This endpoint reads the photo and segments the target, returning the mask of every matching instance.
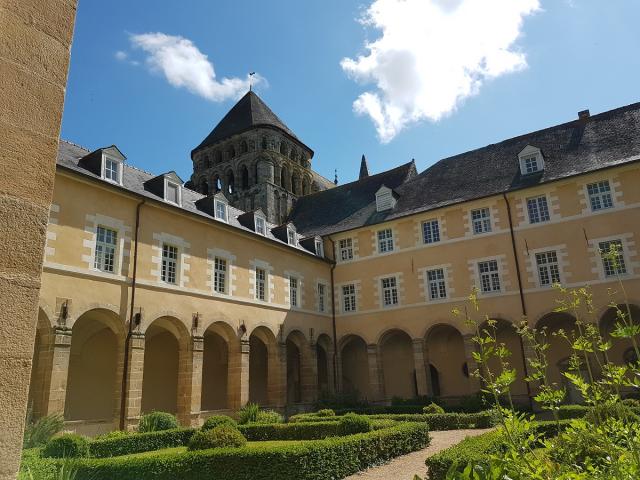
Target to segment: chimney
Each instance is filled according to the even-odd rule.
[[[363,153],[361,160],[360,170],[359,175],[359,180],[365,178],[369,176],[368,167],[367,161],[365,156]]]
[[[588,120],[586,119],[590,118],[590,112],[587,108],[586,110],[580,111],[578,113],[578,119],[581,120]]]

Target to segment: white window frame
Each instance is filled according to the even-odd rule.
[[[479,235],[488,233],[492,232],[492,228],[491,207],[483,207],[479,208],[470,210],[470,217],[472,233],[475,235]]]
[[[216,256],[214,258],[214,268],[213,289],[215,293],[224,295],[228,294],[229,289],[228,286],[228,281],[229,263],[227,258]]]
[[[255,232],[263,236],[266,236],[266,220],[261,216],[257,215],[256,217],[255,215]]]
[[[597,247],[601,257],[603,273],[606,278],[613,278],[619,275],[622,276],[627,275],[629,271],[627,265],[628,263],[625,258],[624,243],[623,238],[612,238],[614,239],[598,241]],[[605,257],[609,250],[611,244],[615,244],[619,245],[618,256],[618,261],[619,265],[617,269],[611,261],[611,260]]]
[[[267,301],[268,289],[268,274],[267,269],[260,267],[255,267],[255,299],[261,301]],[[263,278],[258,278],[260,277],[259,273],[261,273]],[[262,292],[262,295],[259,293]]]
[[[323,242],[321,238],[316,238],[314,242],[316,255],[320,257],[324,257],[324,249]]]
[[[477,261],[477,268],[480,291],[483,294],[490,294],[502,292],[502,281],[500,267],[500,261],[497,259],[488,259],[488,260]],[[485,289],[485,280],[487,281],[488,289]]]
[[[357,286],[353,283],[341,285],[342,311],[345,313],[349,313],[357,311]]]
[[[102,178],[107,181],[120,185],[122,185],[122,181],[123,165],[121,161],[107,154],[102,154]],[[111,169],[107,169],[107,162],[109,162],[114,165],[115,163],[117,179],[109,178],[107,172]]]
[[[544,170],[544,159],[541,151],[539,148],[528,145],[518,154],[521,174],[524,176],[533,174]]]
[[[353,259],[354,257],[353,239],[350,237],[348,238],[341,239],[338,241],[339,257],[340,261],[348,261]]]
[[[326,312],[326,291],[327,287],[324,283],[318,282],[317,285],[318,307],[318,311],[322,313]]]
[[[98,270],[105,273],[114,274],[118,271],[119,266],[118,263],[119,259],[118,244],[119,239],[118,230],[100,224],[96,226],[96,241],[94,255],[94,269]],[[105,234],[112,233],[113,243],[107,242],[106,240],[100,241],[100,230],[104,230]],[[108,261],[108,256],[112,257],[109,263]]]
[[[164,200],[169,203],[176,205],[181,206],[182,202],[182,193],[180,184],[172,181],[165,178],[164,187]],[[170,186],[175,187],[176,191],[176,197],[177,201],[175,202],[169,199],[167,194]]]
[[[289,276],[289,303],[292,308],[298,308],[300,305],[300,301],[299,290],[300,282],[298,278],[294,276]]]
[[[295,229],[291,228],[292,227],[287,227],[287,243],[292,246],[296,246],[297,244],[296,234]]]
[[[167,242],[163,242],[161,246],[161,265],[160,278],[163,283],[174,285],[179,285],[180,259],[180,251],[179,247]],[[173,281],[170,281],[171,269],[171,265],[173,265]],[[171,251],[175,252],[175,257],[166,254]]]
[[[548,201],[546,195],[538,195],[540,196],[531,197],[526,199],[527,213],[530,224],[543,223],[547,222],[551,220],[551,214]]]
[[[380,287],[382,307],[386,308],[393,307],[399,305],[399,301],[398,280],[395,276],[386,277],[380,278]]]
[[[561,283],[562,279],[561,277],[560,262],[558,256],[558,252],[555,250],[550,250],[546,251],[541,251],[534,254],[536,269],[537,271],[538,283],[540,287],[550,287],[557,283]]]
[[[394,237],[392,228],[387,228],[376,231],[376,235],[377,245],[378,249],[378,253],[382,254],[389,253],[394,251]]]
[[[220,221],[227,223],[228,221],[228,205],[225,201],[218,199],[214,199],[214,208],[215,218]]]
[[[604,179],[586,184],[585,189],[590,210],[593,212],[614,208],[615,204],[614,199],[614,194],[611,183],[608,179]]]
[[[428,300],[433,301],[442,300],[448,298],[448,294],[446,272],[443,267],[429,268],[425,272],[425,283],[426,281]]]
[[[423,244],[430,244],[439,242],[441,240],[439,219],[430,219],[422,222],[422,236]]]

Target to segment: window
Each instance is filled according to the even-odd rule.
[[[339,242],[339,248],[340,260],[342,261],[353,260],[353,242],[351,238],[341,239]]]
[[[393,194],[391,190],[385,187],[381,187],[381,188],[376,194],[376,211],[381,212],[393,208],[395,204],[395,200]]]
[[[117,231],[100,226],[97,227],[94,267],[99,270],[105,272],[113,273],[115,269],[115,259],[117,236]]]
[[[318,300],[318,311],[321,312],[325,312],[325,285],[321,283],[320,282],[317,286]]]
[[[356,311],[356,290],[354,284],[350,284],[348,285],[343,285],[342,288],[343,308],[343,312],[352,312]]]
[[[429,296],[430,300],[436,300],[443,299],[447,297],[446,285],[445,280],[444,269],[440,268],[435,269],[427,271],[427,279]]]
[[[529,175],[544,170],[544,158],[540,149],[540,148],[531,145],[527,145],[518,155],[521,175]]]
[[[119,168],[120,164],[119,162],[108,157],[104,157],[104,178],[112,181],[118,183],[120,178],[119,172]]]
[[[598,182],[586,185],[592,212],[613,207],[613,203],[610,185],[608,180]]]
[[[177,184],[170,182],[166,182],[166,195],[165,200],[172,203],[179,204],[179,187]]]
[[[492,231],[491,225],[490,208],[482,208],[480,209],[472,210],[471,213],[472,218],[473,234],[480,234],[490,232]]]
[[[287,236],[288,244],[291,245],[296,245],[296,235],[295,231],[291,228],[287,228]]]
[[[226,283],[227,273],[227,262],[224,258],[215,257],[214,264],[214,290],[216,293],[225,294],[227,293]]]
[[[324,254],[323,243],[321,239],[316,239],[315,242],[315,247],[316,255],[320,257],[324,257]]]
[[[227,203],[219,200],[215,200],[215,218],[224,222],[228,221],[227,220]]]
[[[440,237],[439,226],[438,220],[429,220],[422,223],[423,238],[423,242],[426,244],[438,242],[440,241]]]
[[[523,173],[528,174],[534,173],[540,170],[538,163],[537,154],[532,156],[525,157],[522,159]]]
[[[560,276],[557,255],[555,251],[550,251],[546,252],[542,252],[535,255],[538,272],[539,282],[541,286],[548,286],[556,283],[560,283]]]
[[[178,251],[177,247],[163,243],[162,254],[162,263],[161,278],[164,283],[176,284],[177,278],[177,267]]]
[[[255,274],[256,286],[256,299],[263,301],[265,300],[266,282],[266,271],[260,268],[256,268]]]
[[[396,278],[394,277],[389,277],[381,279],[382,294],[383,300],[383,306],[387,307],[389,306],[398,305],[398,296]]]
[[[549,221],[550,217],[546,196],[538,196],[540,197],[531,198],[527,199],[527,207],[529,218],[530,223],[539,223]]]
[[[294,277],[290,277],[289,282],[290,304],[293,308],[298,306],[298,279]]]
[[[266,235],[266,226],[264,218],[257,216],[255,218],[255,229],[258,234],[262,235]]]
[[[385,229],[377,232],[378,244],[378,253],[392,252],[394,248],[393,237],[392,229]]]
[[[621,240],[617,239],[615,240],[599,242],[599,248],[602,258],[605,276],[614,276],[620,274],[627,274],[623,253],[623,248]]]
[[[501,290],[500,279],[498,268],[498,264],[496,260],[478,262],[479,277],[480,276],[481,291],[484,293],[498,292]]]

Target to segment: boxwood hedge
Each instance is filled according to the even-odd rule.
[[[162,449],[187,445],[196,430],[192,428],[179,428],[175,429],[153,432],[132,434],[116,438],[106,439],[97,439],[89,443],[90,455],[97,458],[111,457]]]
[[[341,478],[396,457],[425,447],[429,444],[428,427],[421,423],[403,423],[392,427],[361,434],[310,441],[293,445],[255,447],[247,448],[228,448],[179,453],[168,452],[145,456],[128,456],[116,458],[86,459],[76,462],[78,470],[76,480],[104,480],[116,478],[120,480],[173,480],[185,478],[193,479],[240,480],[323,480],[331,478]]]

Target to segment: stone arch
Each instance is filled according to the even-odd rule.
[[[230,169],[226,171],[225,178],[226,182],[225,185],[225,191],[231,194],[235,193],[236,189],[235,180],[235,176],[233,170]]]
[[[362,399],[371,398],[371,391],[370,384],[367,345],[363,338],[357,335],[349,335],[341,339],[339,347],[342,392],[354,395]]]
[[[232,159],[236,157],[236,151],[235,146],[231,145],[228,151],[228,155],[230,159]]]
[[[187,392],[190,387],[189,371],[190,363],[190,335],[184,323],[176,317],[170,316],[162,316],[152,321],[145,330],[145,348],[141,408],[143,413],[157,410],[184,415],[191,408],[186,403]]]
[[[280,154],[286,156],[288,150],[286,142],[282,141],[280,143],[279,150]]]
[[[52,327],[50,318],[42,307],[39,307],[34,346],[31,375],[29,386],[28,403],[28,407],[32,410],[34,418],[39,418],[50,413],[49,410],[51,387],[51,380],[53,364],[53,346],[55,334],[54,328]]]
[[[440,323],[431,327],[425,335],[427,357],[426,361],[429,373],[428,377],[430,390],[432,394],[439,390],[440,397],[457,397],[467,395],[471,392],[469,377],[469,368],[467,364],[463,337],[461,332],[452,325]]]
[[[274,334],[267,326],[261,325],[253,329],[249,336],[249,400],[260,405],[269,405],[274,406],[279,403],[278,392],[279,363],[278,352],[278,344]]]
[[[281,169],[280,178],[280,186],[284,189],[288,191],[292,190],[291,189],[290,184],[291,177],[290,177],[288,168],[286,165],[282,165]]]
[[[297,195],[300,193],[299,188],[299,184],[300,180],[299,176],[297,172],[293,172],[291,178],[291,189],[290,189],[292,193]]]
[[[222,184],[220,178],[218,174],[217,174],[212,177],[211,186],[211,193],[216,193],[222,190]]]
[[[241,188],[245,190],[249,188],[250,184],[249,171],[246,165],[241,166]]]
[[[386,398],[412,398],[417,396],[417,392],[412,340],[410,336],[402,330],[396,329],[385,332],[381,337],[378,346],[381,357],[381,361],[384,381],[384,390]]]
[[[73,324],[72,332],[65,405],[65,419],[89,421],[101,420],[114,421],[117,417],[119,410],[120,388],[120,380],[122,376],[122,360],[124,351],[125,329],[121,318],[110,309],[96,308],[82,313]]]
[[[238,372],[236,368],[232,373],[231,367],[239,364],[240,358],[239,340],[233,328],[225,322],[219,321],[211,323],[204,331],[203,338],[203,361],[201,410],[209,410],[230,409],[234,402],[233,390],[231,386],[239,382],[239,378],[235,378]]]
[[[624,320],[618,318],[616,308],[610,306],[601,316],[599,322],[599,326],[601,334],[605,340],[611,341],[612,347],[607,353],[609,361],[619,365],[623,365],[629,361],[631,352],[635,355],[631,339],[627,338],[616,338],[611,335],[614,330],[617,323],[630,325],[640,323],[640,306],[635,304],[628,305],[622,304],[618,306],[624,316]]]
[[[331,338],[326,334],[320,334],[316,342],[317,375],[317,386],[319,394],[329,392],[333,390],[332,380],[333,364],[332,360],[333,348]]]
[[[240,154],[244,154],[248,152],[248,145],[246,140],[242,140],[240,143]]]
[[[286,354],[287,376],[286,380],[287,392],[287,404],[300,403],[303,401],[303,370],[305,361],[306,339],[300,331],[294,330],[287,335],[286,344]]]

